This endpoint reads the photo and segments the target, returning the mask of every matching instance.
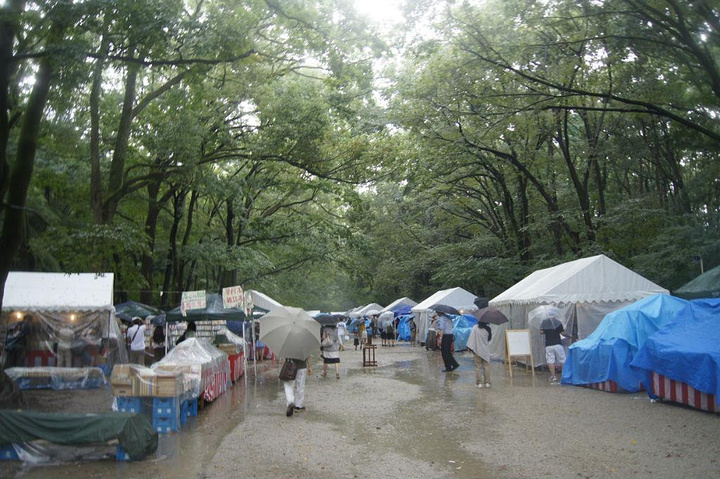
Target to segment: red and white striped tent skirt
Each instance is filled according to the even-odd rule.
[[[687,405],[699,410],[711,412],[715,412],[719,410],[716,404],[716,399],[715,395],[702,392],[697,390],[685,383],[673,380],[652,371],[652,393],[657,396],[665,400],[682,404]]]

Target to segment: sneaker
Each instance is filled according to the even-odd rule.
[[[557,382],[557,377],[553,375],[552,377],[551,375],[550,381],[553,382]]]
[[[299,407],[295,407],[294,410],[297,412],[301,412],[305,411],[306,408],[303,406]]]
[[[486,383],[485,384],[485,388],[490,388],[491,386],[492,385],[488,382]]]
[[[295,403],[290,403],[287,407],[286,412],[286,416],[289,417],[293,415],[295,405],[293,404]]]
[[[483,384],[482,383],[478,383],[477,386],[477,388],[483,388]]]

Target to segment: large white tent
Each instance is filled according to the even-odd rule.
[[[413,307],[417,305],[418,303],[407,297],[403,297],[396,300],[381,310],[381,313],[388,311],[393,311],[398,308],[402,306],[408,306]]]
[[[283,307],[283,305],[277,301],[265,294],[255,290],[250,290],[251,295],[254,307],[261,309],[265,311],[269,311],[275,307]]]
[[[567,333],[571,333],[578,339],[583,339],[595,330],[606,314],[649,295],[660,293],[668,293],[668,291],[604,255],[598,255],[569,262],[534,272],[490,301],[489,305],[500,310],[509,318],[510,322],[500,327],[498,333],[494,333],[491,347],[494,357],[503,358],[505,353],[504,329],[524,329],[528,327],[528,312],[541,305],[552,305],[558,307],[563,313],[562,320]],[[541,336],[536,333],[531,335],[534,359],[537,366],[545,364],[544,348]]]
[[[442,304],[453,307],[459,310],[474,310],[478,307],[473,303],[477,296],[459,287],[438,291],[412,308],[412,311],[415,316],[415,321],[417,328],[417,335],[416,337],[418,342],[424,342],[426,337],[429,323],[430,313],[430,307],[436,304]]]

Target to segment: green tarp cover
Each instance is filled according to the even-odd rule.
[[[0,445],[30,442],[36,440],[45,440],[60,445],[80,446],[103,443],[116,439],[132,460],[139,460],[156,451],[158,444],[158,434],[153,429],[149,420],[140,414],[130,413],[70,414],[56,414],[27,411],[0,410]]]
[[[673,295],[689,300],[703,298],[716,298],[720,297],[720,265],[702,274],[673,292]]]

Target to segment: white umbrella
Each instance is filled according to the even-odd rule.
[[[275,307],[262,317],[260,321],[260,340],[265,343],[281,358],[305,359],[320,347],[320,333],[321,325],[306,312],[300,308],[286,307]]]

